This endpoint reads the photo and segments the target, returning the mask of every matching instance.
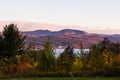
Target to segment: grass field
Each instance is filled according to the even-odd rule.
[[[100,77],[96,78],[98,77],[94,78],[96,77],[92,78],[82,78],[78,77],[72,78],[68,77],[70,78],[64,78],[66,77],[62,78],[25,78],[13,79],[7,79],[10,80],[120,80],[120,78],[98,78]]]

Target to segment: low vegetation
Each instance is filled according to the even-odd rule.
[[[26,37],[27,36],[23,36],[19,31],[16,25],[13,24],[7,25],[4,27],[3,34],[0,38],[0,78],[24,78],[19,80],[28,80],[27,77],[31,78],[30,80],[35,77],[120,77],[120,43],[112,43],[108,38],[104,38],[103,41],[99,42],[99,43],[94,45],[90,47],[90,51],[87,53],[84,52],[82,43],[80,43],[80,48],[81,54],[74,54],[73,52],[73,48],[72,46],[68,46],[63,53],[61,53],[56,59],[53,49],[52,41],[48,38],[44,44],[44,48],[42,50],[38,50],[36,51],[34,46],[31,42],[26,48],[24,45],[24,41]],[[63,78],[59,78],[59,80],[72,80],[72,79],[77,80],[81,79],[82,80],[118,80],[118,78]],[[39,78],[42,80],[52,79],[53,80],[58,80],[57,78]],[[40,79],[38,78],[36,78],[36,80]],[[14,80],[18,80],[20,79],[16,79]]]
[[[9,79],[12,80],[119,80],[120,78],[94,78],[96,77],[92,78],[83,78],[75,77],[73,78],[69,77],[71,78],[66,77],[62,78],[60,77],[58,78],[26,78],[14,79]]]

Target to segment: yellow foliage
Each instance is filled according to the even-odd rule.
[[[73,71],[79,71],[82,67],[83,66],[82,62],[81,62],[79,57],[76,57],[73,63],[73,67],[72,65],[73,69],[72,67]]]
[[[17,55],[15,56],[17,60],[20,60],[21,56],[22,55]]]
[[[35,62],[34,62],[33,66],[36,67],[38,66],[39,62],[37,61]]]
[[[105,51],[103,53],[104,60],[104,64],[107,65],[111,66],[112,65],[113,57],[111,52]]]

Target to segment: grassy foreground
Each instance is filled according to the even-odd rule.
[[[67,78],[63,77],[65,78],[25,78],[13,79],[8,79],[11,80],[120,80],[120,78],[98,78],[100,77],[96,78],[98,77],[90,78],[86,78],[88,77],[84,78],[79,77],[69,78],[71,77]]]

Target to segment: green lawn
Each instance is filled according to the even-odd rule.
[[[88,77],[84,78],[76,77],[78,78],[74,77],[76,78],[69,78],[71,77],[67,78],[63,77],[65,78],[26,78],[14,79],[7,79],[10,80],[120,80],[120,78],[94,78],[96,77],[92,78],[86,78]]]

